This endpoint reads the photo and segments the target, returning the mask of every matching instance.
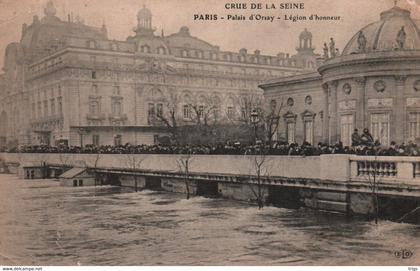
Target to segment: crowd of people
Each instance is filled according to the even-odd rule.
[[[405,143],[398,145],[392,141],[389,147],[382,146],[378,141],[374,141],[368,130],[364,130],[362,135],[359,135],[356,128],[352,136],[352,146],[343,146],[342,141],[332,145],[323,143],[319,143],[315,146],[305,142],[301,145],[294,143],[275,142],[270,144],[259,141],[251,145],[245,145],[238,142],[229,142],[212,145],[135,145],[127,144],[120,146],[102,146],[86,145],[85,147],[60,145],[56,146],[36,145],[38,146],[25,146],[18,148],[1,150],[8,152],[43,153],[86,153],[90,154],[94,153],[107,154],[184,154],[207,155],[251,155],[253,154],[278,155],[312,156],[324,154],[346,154],[367,155],[390,156],[420,156],[420,147],[413,142]]]

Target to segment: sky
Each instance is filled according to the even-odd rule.
[[[247,48],[249,53],[259,48],[261,53],[275,55],[280,52],[294,54],[300,32],[306,28],[313,33],[313,42],[317,52],[321,53],[323,43],[333,37],[336,41],[337,47],[341,50],[355,33],[364,26],[379,19],[379,13],[394,6],[394,0],[252,0],[103,0],[53,0],[57,10],[57,16],[63,19],[67,18],[67,14],[73,13],[75,18],[78,14],[87,25],[100,26],[105,22],[109,39],[124,40],[133,33],[133,28],[137,25],[136,16],[137,12],[145,5],[153,12],[153,26],[157,29],[156,34],[161,34],[162,28],[165,35],[177,32],[181,26],[188,26],[192,35],[219,46],[221,50],[237,51],[241,48]],[[34,15],[43,16],[43,9],[47,0],[0,0],[0,66],[3,66],[4,51],[8,43],[20,41],[22,24],[30,24]],[[306,15],[317,14],[323,16],[341,16],[341,21],[306,21],[290,22],[282,20],[273,22],[261,21],[193,21],[194,14],[217,14],[221,16],[240,14],[247,16],[252,14],[273,15]],[[225,10],[225,3],[247,3],[249,8],[250,3],[274,4],[291,3],[304,3],[305,10],[281,10],[277,9],[263,10]],[[420,19],[420,0],[399,0],[397,5],[411,10],[413,18]]]

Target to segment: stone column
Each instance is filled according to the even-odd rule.
[[[357,99],[356,104],[356,121],[355,126],[359,131],[360,134],[362,132],[364,128],[367,128],[367,116],[368,112],[366,110],[366,78],[364,77],[359,77],[354,79],[356,87],[355,92],[356,90],[356,95]]]
[[[406,76],[395,76],[395,80],[396,86],[394,100],[392,110],[393,108],[393,113],[390,117],[390,141],[396,141],[397,143],[401,143],[407,141],[406,136],[406,123],[405,118],[406,120],[405,98],[404,94],[405,92],[405,88]]]
[[[326,84],[322,85],[323,89],[323,101],[324,101],[322,114],[320,114],[320,115],[322,119],[322,142],[330,143],[329,142],[329,103],[328,90],[328,86],[329,85]]]
[[[338,126],[337,117],[337,90],[338,82],[336,81],[332,81],[328,83],[329,102],[330,100],[329,106],[330,104],[329,113],[329,142],[330,144],[334,144],[337,142],[338,138],[338,129],[337,124]]]

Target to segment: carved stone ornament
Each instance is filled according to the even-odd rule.
[[[307,105],[311,105],[312,103],[312,98],[309,94],[307,97],[306,95],[305,102]]]
[[[294,101],[293,98],[288,98],[287,103],[288,106],[292,107],[294,105]]]
[[[343,85],[343,89],[342,87],[344,93],[348,95],[349,94],[351,93],[352,89],[350,84],[347,83]]]
[[[420,91],[420,80],[416,80],[413,85],[414,90],[416,91]]]
[[[386,85],[384,81],[380,80],[378,81],[377,81],[374,83],[374,87],[377,92],[384,92],[386,88]]]

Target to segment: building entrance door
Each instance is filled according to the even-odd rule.
[[[350,115],[342,115],[340,121],[341,119],[341,141],[343,144],[343,146],[351,146],[352,142],[351,143],[351,138],[354,127],[354,116],[349,114]]]
[[[386,146],[389,145],[389,114],[387,113],[374,113],[372,114],[371,115],[371,132],[374,139],[374,140],[378,140],[381,144]]]

